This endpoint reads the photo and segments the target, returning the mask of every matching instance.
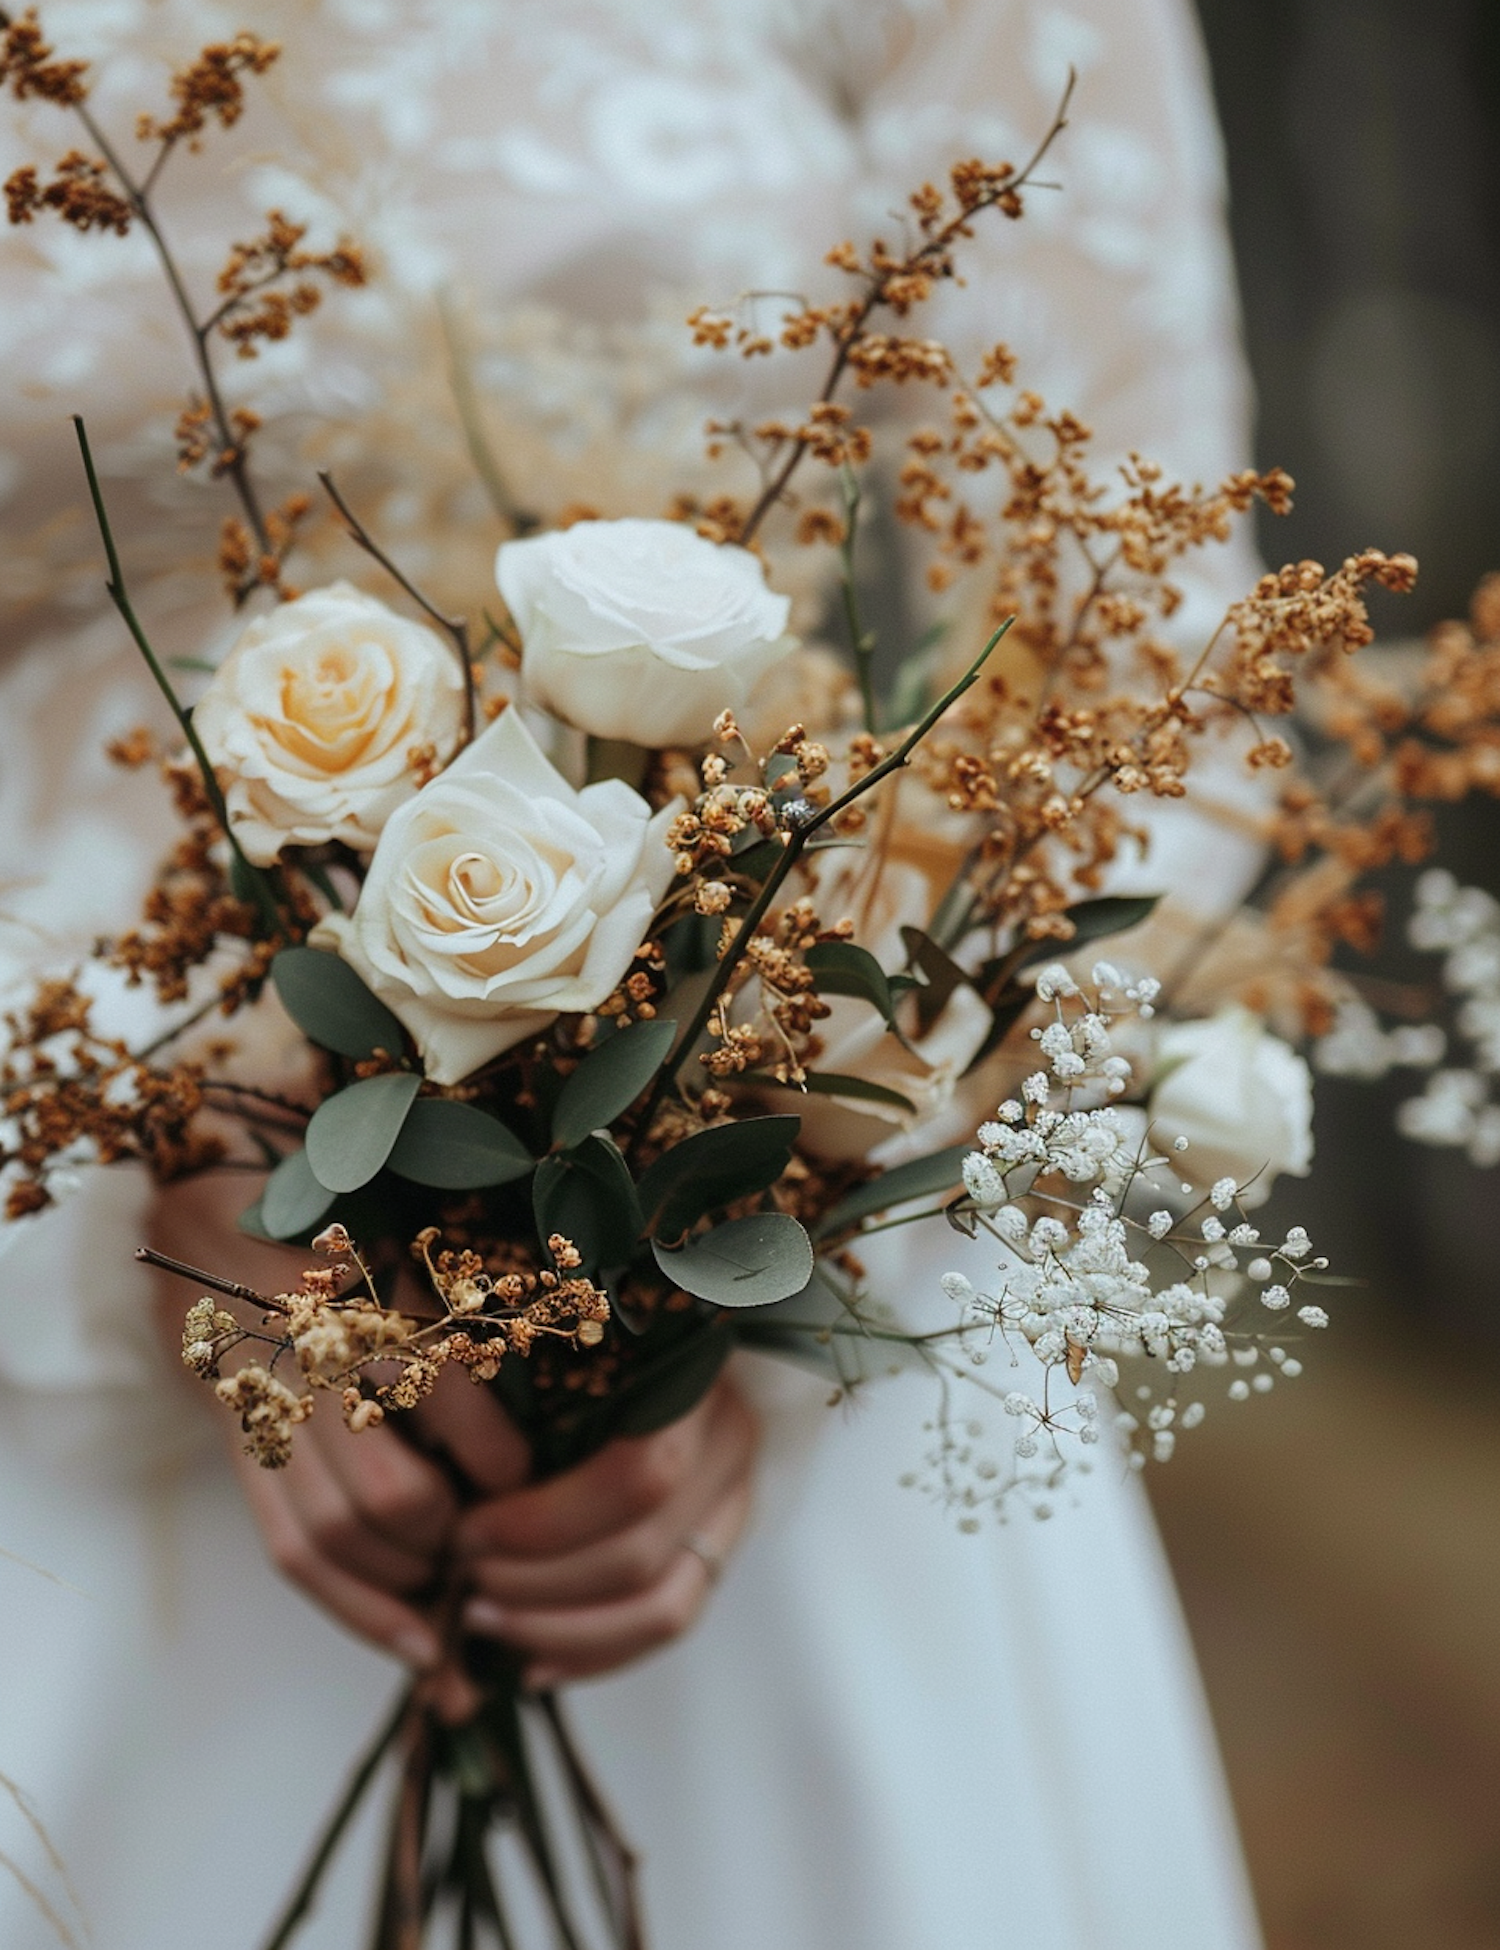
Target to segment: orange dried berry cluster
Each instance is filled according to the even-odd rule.
[[[8,86],[18,101],[33,97],[49,100],[62,107],[76,107],[86,99],[88,90],[85,80],[88,64],[80,60],[55,61],[54,51],[44,40],[35,8],[27,8],[18,19],[0,8],[0,86]]]
[[[211,117],[226,129],[239,120],[244,108],[243,74],[263,75],[280,55],[279,44],[263,41],[254,35],[243,31],[229,41],[206,45],[195,59],[173,73],[168,88],[177,106],[175,114],[163,122],[144,112],[137,119],[136,132],[141,141],[157,140],[168,147],[185,138],[190,149],[199,147],[198,138]]]
[[[755,1068],[775,1052],[769,1071],[781,1083],[801,1085],[806,1079],[806,1058],[816,1053],[815,1025],[830,1014],[829,1006],[818,993],[815,973],[805,965],[806,951],[817,944],[850,940],[854,924],[845,918],[829,928],[822,924],[812,900],[804,896],[768,916],[750,939],[708,1026],[713,1046],[698,1059],[710,1075],[721,1080]],[[756,985],[756,1005],[752,1021],[737,1023],[732,1020],[733,998],[753,981]],[[740,924],[726,920],[720,944],[721,958],[737,940]]]
[[[315,252],[301,247],[308,226],[292,222],[275,208],[267,213],[265,230],[253,240],[234,244],[216,282],[222,299],[210,322],[243,359],[258,356],[258,341],[276,342],[288,336],[296,317],[307,315],[320,305],[322,294],[309,274],[316,273],[339,285],[356,288],[366,283],[367,274],[362,253],[355,243],[343,238],[328,252]],[[286,279],[295,279],[288,289],[276,288]]]
[[[635,1022],[653,1020],[657,1013],[657,1003],[666,991],[667,963],[661,942],[653,939],[646,942],[637,950],[625,975],[614,991],[594,1012],[596,1016],[616,1021],[622,1028]]]
[[[413,1243],[413,1254],[425,1263],[435,1291],[445,1308],[450,1331],[430,1351],[435,1362],[457,1361],[478,1382],[493,1380],[506,1353],[529,1354],[540,1339],[564,1340],[579,1348],[598,1347],[611,1313],[607,1294],[580,1272],[581,1256],[573,1242],[559,1234],[550,1235],[546,1246],[555,1268],[514,1268],[492,1276],[480,1255],[470,1250],[432,1252],[439,1236],[436,1228],[426,1228]]]
[[[51,179],[44,183],[33,165],[22,165],[4,183],[8,220],[14,225],[29,224],[40,211],[51,210],[79,231],[110,230],[121,237],[127,233],[135,211],[131,203],[109,187],[107,165],[79,150],[69,150],[54,167]]]
[[[164,1182],[207,1167],[224,1157],[224,1144],[196,1127],[204,1103],[202,1066],[183,1063],[156,1070],[132,1055],[123,1042],[94,1033],[90,1003],[71,982],[59,979],[41,983],[26,1009],[7,1016],[8,1052],[0,1069],[0,1085],[9,1132],[0,1145],[0,1167],[8,1176],[4,1215],[11,1220],[43,1209],[53,1201],[52,1177],[61,1161],[85,1159],[107,1164],[130,1158],[141,1159]]]
[[[223,940],[252,941],[257,916],[253,907],[233,895],[218,859],[220,836],[216,822],[201,814],[170,852],[144,902],[141,926],[123,933],[108,946],[108,963],[125,971],[131,987],[150,981],[160,1002],[169,1003],[186,999],[190,972],[208,960]],[[225,993],[226,1010],[243,997],[244,971],[236,970]]]
[[[285,579],[284,565],[300,529],[312,510],[311,497],[298,491],[264,515],[266,547],[261,549],[246,522],[238,517],[226,517],[222,525],[216,563],[226,592],[238,607],[258,588],[268,588],[283,600],[291,600],[299,591]],[[223,459],[222,471],[233,471],[243,460],[243,448]]]

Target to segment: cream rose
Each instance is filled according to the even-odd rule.
[[[675,803],[653,816],[645,801],[618,779],[574,790],[546,760],[517,711],[509,710],[461,753],[449,768],[391,816],[378,844],[354,914],[329,916],[312,934],[313,944],[336,949],[400,1018],[418,1043],[430,1079],[454,1083],[564,1011],[588,1011],[606,998],[625,972],[674,869],[664,832],[679,808]]]
[[[1168,1154],[1185,1180],[1205,1188],[1226,1176],[1245,1186],[1242,1201],[1247,1207],[1263,1203],[1277,1174],[1308,1175],[1312,1157],[1312,1078],[1307,1063],[1283,1041],[1266,1031],[1258,1017],[1241,1006],[1231,1006],[1211,1018],[1168,1025],[1156,1040],[1156,1057],[1163,1074],[1149,1101],[1155,1143],[1164,1147],[1180,1136],[1189,1140],[1184,1152]]]
[[[743,707],[757,679],[796,645],[785,633],[790,601],[766,588],[760,563],[746,549],[712,544],[678,522],[629,518],[578,523],[565,531],[504,543],[497,554],[496,581],[523,639],[522,680],[527,699],[588,734],[650,747],[704,743],[720,710]]]
[[[463,684],[454,649],[435,634],[343,581],[303,595],[256,619],[242,631],[195,708],[193,722],[223,789],[232,829],[249,859],[269,865],[284,845],[341,841],[362,852],[372,850],[390,814],[417,791],[416,763],[445,758],[459,739],[463,713]]]

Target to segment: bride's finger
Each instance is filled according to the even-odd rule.
[[[312,1540],[288,1491],[271,1473],[257,1468],[244,1474],[244,1488],[270,1557],[279,1572],[360,1637],[420,1670],[433,1670],[443,1657],[439,1636],[422,1614],[390,1593],[341,1569]]]
[[[415,1432],[419,1440],[446,1454],[478,1494],[488,1499],[518,1489],[527,1479],[531,1463],[529,1447],[489,1387],[477,1385],[451,1365],[443,1367],[430,1397],[390,1424],[398,1434],[405,1428]]]
[[[751,1507],[749,1478],[737,1483],[719,1503],[702,1531],[680,1541],[659,1578],[644,1591],[603,1603],[552,1609],[499,1608],[486,1598],[471,1599],[462,1614],[466,1628],[479,1634],[497,1636],[529,1658],[524,1678],[535,1688],[606,1673],[671,1642],[692,1626],[717,1580],[717,1565],[734,1545]]]
[[[716,1528],[715,1515],[733,1492],[748,1484],[755,1454],[753,1432],[726,1406],[722,1417],[727,1426],[706,1441],[700,1468],[685,1476],[673,1495],[656,1511],[636,1524],[570,1552],[545,1558],[490,1554],[472,1561],[470,1575],[475,1593],[500,1608],[547,1609],[597,1603],[646,1591],[664,1576],[687,1537]]]
[[[665,1505],[701,1466],[706,1444],[723,1440],[733,1426],[753,1439],[754,1421],[733,1384],[721,1382],[687,1417],[648,1437],[617,1440],[571,1471],[477,1506],[460,1520],[453,1540],[458,1557],[476,1559],[491,1555],[555,1559],[638,1524]]]
[[[432,1581],[436,1554],[430,1550],[416,1550],[395,1542],[373,1522],[352,1493],[347,1481],[329,1462],[325,1445],[302,1439],[294,1444],[291,1460],[277,1475],[276,1488],[293,1507],[300,1527],[310,1544],[335,1566],[357,1578],[395,1593],[415,1591]],[[359,1456],[350,1459],[357,1469]]]
[[[404,1553],[432,1563],[446,1544],[458,1515],[458,1500],[441,1467],[420,1454],[388,1424],[352,1433],[335,1414],[314,1415],[299,1433],[293,1452],[304,1446],[312,1447],[344,1492],[363,1529]]]

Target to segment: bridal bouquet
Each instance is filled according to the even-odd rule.
[[[1179,569],[1259,500],[1283,510],[1292,484],[1279,471],[1186,488],[1141,457],[1100,479],[1086,425],[1022,387],[1003,344],[970,373],[913,323],[981,222],[1014,218],[1064,113],[1025,167],[964,161],[910,198],[902,241],[829,252],[830,296],[695,311],[693,338],[730,356],[820,361],[804,413],[708,430],[751,486],[649,512],[507,518],[481,628],[414,583],[329,475],[322,486],[372,573],[294,588],[287,565],[312,532],[310,491],[269,509],[254,474],[255,412],[227,402],[222,352],[251,356],[365,267],[346,239],[319,253],[281,212],[230,253],[215,296],[195,304],[174,265],[151,195],[167,156],[239,115],[244,86],[277,52],[248,34],[208,48],[174,78],[172,117],[141,119],[142,167],[93,123],[82,65],[55,58],[31,13],[5,23],[0,78],[80,118],[89,146],[6,184],[11,220],[148,232],[191,331],[200,375],[177,427],[180,462],[235,492],[219,563],[243,626],[190,703],[179,696],[132,603],[83,425],[77,427],[117,608],[166,696],[174,731],[122,740],[118,760],[159,769],[184,822],[137,928],[97,952],[171,1012],[146,1048],[98,1030],[86,973],[50,978],[11,1016],[0,1155],[11,1222],[47,1206],[79,1163],[142,1159],[161,1181],[232,1164],[266,1173],[243,1229],[299,1248],[303,1270],[276,1293],[146,1252],[195,1284],[182,1349],[267,1468],[282,1466],[309,1415],[340,1416],[355,1433],[426,1400],[448,1366],[500,1394],[543,1474],[686,1414],[739,1346],[781,1351],[824,1368],[837,1399],[898,1356],[930,1371],[942,1400],[916,1480],[971,1526],[1019,1507],[1046,1516],[1097,1443],[1164,1459],[1216,1392],[1242,1397],[1298,1373],[1326,1273],[1303,1229],[1264,1234],[1253,1217],[1276,1175],[1309,1169],[1312,1078],[1299,1043],[1348,1068],[1363,1001],[1344,951],[1370,948],[1381,919],[1369,875],[1430,848],[1423,802],[1496,786],[1500,707],[1494,602],[1406,687],[1362,668],[1368,588],[1408,589],[1415,563],[1377,551],[1265,575],[1199,643],[1183,640]],[[549,1696],[529,1697],[496,1647],[459,1647],[485,1698],[469,1726],[442,1726],[414,1688],[367,1759],[271,1941],[290,1941],[345,1820],[388,1748],[402,1755],[402,1802],[375,1941],[415,1946],[434,1916],[511,1943],[520,1913],[484,1845],[497,1822],[518,1834],[537,1912],[561,1943],[640,1943],[625,1850]],[[861,581],[861,509],[887,487],[935,592],[968,591],[973,641],[878,645]],[[917,1223],[949,1241],[951,1270],[926,1297],[881,1291],[877,1233]],[[816,644],[798,642],[778,567],[822,558],[838,607]],[[228,1046],[261,1023],[295,1029],[296,1058],[251,1083],[228,1072]],[[581,1897],[558,1850],[559,1782],[599,1885]],[[924,424],[861,415],[861,402],[892,390],[926,403]],[[1452,911],[1456,890],[1433,882],[1425,912]]]

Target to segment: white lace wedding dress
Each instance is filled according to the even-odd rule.
[[[174,164],[163,207],[198,284],[269,203],[365,239],[381,276],[252,369],[258,406],[375,485],[429,467],[461,484],[433,295],[445,291],[513,441],[502,454],[516,496],[659,507],[724,373],[682,349],[686,303],[824,284],[823,248],[885,227],[905,191],[958,155],[1021,156],[1048,122],[1070,62],[1080,72],[1074,120],[1023,225],[995,225],[937,326],[964,349],[1005,337],[1034,385],[1094,423],[1105,454],[1142,446],[1191,479],[1243,462],[1247,446],[1214,135],[1187,5],[1169,0],[421,0],[51,1],[43,20],[62,50],[101,58],[100,113],[120,127],[204,37],[250,25],[287,47],[241,130]],[[578,1726],[643,1861],[653,1950],[1243,1950],[1257,1939],[1189,1647],[1138,1485],[1103,1467],[1054,1516],[966,1534],[898,1479],[915,1461],[929,1404],[919,1379],[871,1387],[856,1412],[825,1413],[799,1378],[778,1382],[761,1516],[697,1630],[672,1650],[573,1697]],[[385,1710],[396,1669],[336,1629],[268,1570],[206,1420],[165,1389],[131,1262],[144,1191],[118,1172],[13,1236],[0,1268],[0,1549],[0,1581],[0,1765],[56,1842],[99,1950],[252,1950],[356,1750]],[[163,427],[188,380],[184,348],[141,239],[82,238],[40,224],[0,242],[6,653],[0,672],[0,946],[11,981],[128,918],[160,836],[153,786],[104,765],[102,739],[159,713],[98,587],[65,413],[88,412],[150,624],[166,650],[191,654],[225,626],[203,573],[222,498],[174,488]],[[476,492],[458,485],[442,509],[382,490],[385,530],[453,599],[481,600],[492,535]],[[70,1894],[20,1806],[0,1793],[0,1943],[27,1950],[82,1933]],[[311,1950],[359,1945],[374,1831],[364,1824],[304,1939]],[[0,168],[60,154],[72,137],[52,108],[0,113]],[[893,1286],[929,1288],[959,1243],[892,1251]],[[1247,562],[1222,557],[1220,595],[1244,583]]]

